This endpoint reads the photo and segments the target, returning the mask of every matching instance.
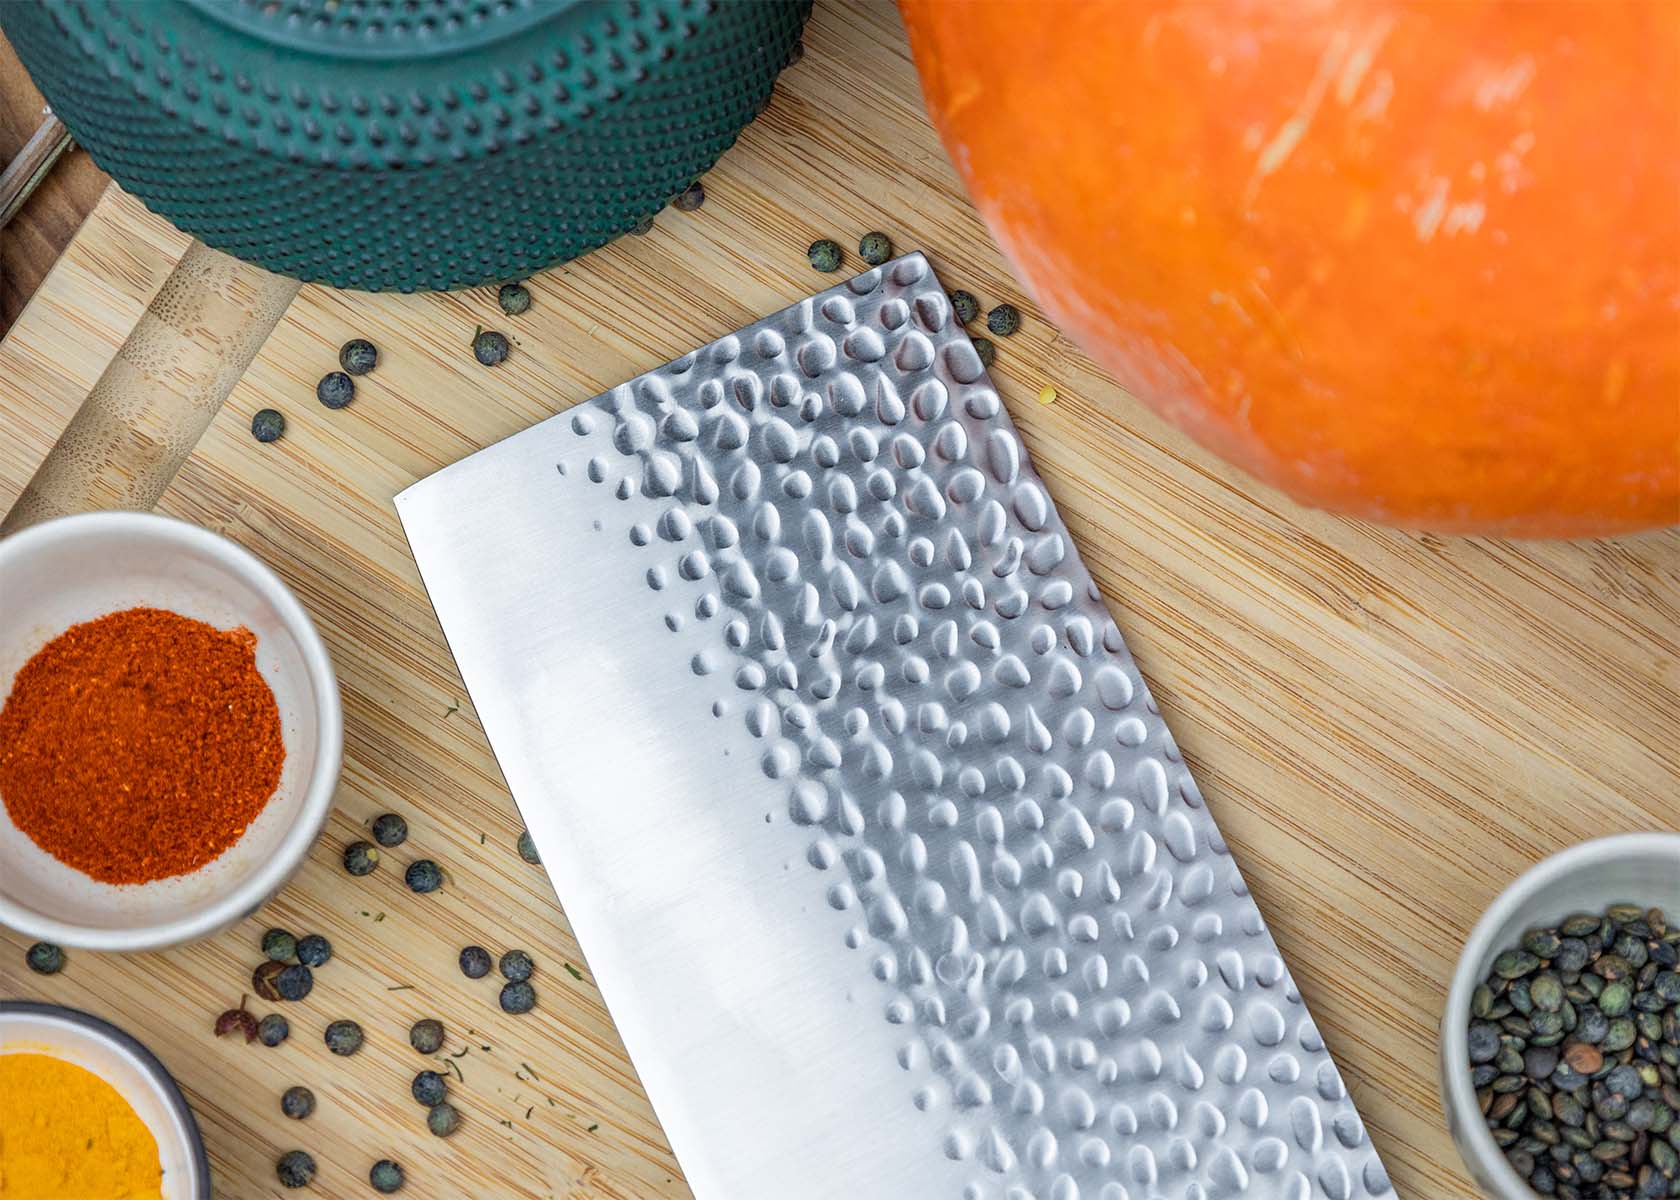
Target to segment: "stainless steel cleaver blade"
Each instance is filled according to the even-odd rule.
[[[1143,1200],[1155,1197],[1367,1197],[1393,1190],[1335,1067],[1153,701],[978,358],[923,256],[913,253],[741,330],[438,472],[397,496],[399,515],[473,703],[671,1143],[700,1200]]]

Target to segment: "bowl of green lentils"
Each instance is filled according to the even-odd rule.
[[[1575,1200],[1654,1200],[1680,1197],[1680,834],[1648,833],[1600,838],[1557,853],[1527,870],[1494,900],[1471,932],[1459,959],[1442,1016],[1440,1050],[1442,1096],[1448,1126],[1472,1176],[1494,1200],[1527,1200],[1536,1195]]]

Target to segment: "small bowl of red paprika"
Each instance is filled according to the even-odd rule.
[[[0,540],[0,799],[0,922],[43,941],[101,950],[147,950],[206,936],[255,910],[283,886],[307,853],[331,806],[342,753],[342,719],[337,681],[330,659],[306,611],[278,576],[250,552],[225,537],[189,523],[149,513],[95,512],[51,520]]]

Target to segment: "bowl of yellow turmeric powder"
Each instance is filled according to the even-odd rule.
[[[207,1200],[211,1195],[210,1174],[199,1128],[176,1083],[156,1057],[127,1033],[92,1015],[57,1005],[0,1000],[0,1200]]]

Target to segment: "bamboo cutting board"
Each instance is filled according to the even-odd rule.
[[[1024,304],[1023,332],[1001,343],[994,376],[1166,714],[1338,1061],[1402,1196],[1474,1197],[1442,1127],[1434,1080],[1434,1027],[1459,942],[1493,894],[1525,864],[1575,841],[1609,831],[1680,827],[1680,531],[1595,543],[1522,545],[1387,531],[1301,510],[1212,459],[1127,397],[1026,304],[961,191],[924,116],[901,31],[890,8],[823,3],[811,19],[805,60],[784,75],[773,104],[706,180],[707,205],[533,280],[530,312],[504,318],[491,290],[416,298],[301,289],[158,499],[159,510],[214,528],[254,550],[292,585],[321,628],[343,681],[347,742],[335,812],[308,862],[275,903],[220,936],[187,948],[127,957],[71,952],[63,975],[43,979],[21,969],[24,938],[3,935],[0,994],[69,1003],[114,1020],[147,1043],[176,1074],[201,1120],[220,1196],[278,1195],[272,1163],[287,1148],[308,1148],[320,1163],[314,1195],[363,1196],[371,1162],[389,1155],[406,1167],[409,1196],[680,1197],[688,1193],[545,877],[513,851],[520,823],[466,699],[398,527],[390,497],[420,476],[831,282],[803,262],[808,241],[885,229],[900,250],[925,249],[947,285]],[[232,267],[197,276],[209,301],[187,312],[167,290],[192,243],[114,189],[99,206],[0,350],[0,508],[9,508],[146,312],[201,349],[288,290]],[[247,991],[262,929],[324,932],[337,949],[306,1002],[283,1006],[294,1036],[277,1050],[211,1038],[212,1019]],[[424,1015],[446,1022],[463,1129],[445,1142],[428,1136],[407,1082],[426,1063],[406,1045],[408,1024]],[[498,1012],[494,980],[466,981],[454,960],[465,943],[533,952],[540,1007],[522,1019]],[[317,405],[312,387],[351,335],[373,339],[382,361],[340,413]],[[160,434],[116,453],[83,503],[122,503],[147,474],[176,465]],[[365,880],[344,875],[339,854],[382,811],[406,816],[411,840]],[[451,884],[431,897],[408,894],[399,867],[425,855],[445,865]],[[320,1031],[340,1016],[362,1021],[369,1045],[353,1059],[330,1057]],[[478,366],[467,346],[478,324],[508,332],[516,350],[499,369]],[[302,1125],[280,1117],[278,1095],[293,1082],[313,1087],[320,1106]],[[262,447],[247,432],[252,412],[266,406],[287,415],[286,438]],[[134,366],[139,381],[177,383],[167,354]]]

